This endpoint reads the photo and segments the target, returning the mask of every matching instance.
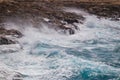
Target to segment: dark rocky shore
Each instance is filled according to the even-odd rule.
[[[65,12],[62,9],[62,8],[67,7],[73,7],[82,9],[86,11],[91,14],[97,15],[100,18],[109,18],[112,20],[119,20],[120,18],[120,5],[115,5],[107,3],[106,4],[100,3],[101,4],[96,3],[78,2],[74,1],[70,2],[56,1],[34,0],[36,1],[18,0],[14,0],[16,1],[6,2],[1,2],[0,5],[0,25],[6,23],[4,22],[9,21],[20,24],[32,23],[34,27],[39,28],[39,25],[40,27],[41,23],[44,23],[48,25],[49,25],[50,28],[53,28],[57,30],[62,29],[64,33],[75,34],[75,30],[79,30],[79,28],[73,23],[83,23],[85,19],[82,15],[78,15],[73,13]],[[17,38],[18,38],[22,37],[22,33],[16,30],[7,30],[3,27],[5,26],[4,25],[0,26],[0,44],[6,44],[15,43],[14,41],[10,40],[3,35],[18,35]],[[68,25],[72,25],[70,26],[66,26],[66,24]]]
[[[18,42],[11,39],[7,38],[7,36],[11,36],[17,38],[18,38],[22,37],[22,33],[18,31],[13,29],[9,30],[6,29],[2,27],[0,27],[0,45],[1,45],[5,44],[3,45],[14,44]]]
[[[120,4],[113,4],[109,2],[104,3],[100,2],[96,3],[98,2],[81,2],[77,1],[79,2],[75,1],[77,2],[73,1],[67,2],[67,1],[63,3],[59,1],[58,2],[56,1],[55,3],[61,4],[67,7],[73,7],[77,8],[82,9],[87,12],[91,14],[96,15],[99,17],[106,18],[110,18],[112,20],[120,20],[119,17],[120,19]]]

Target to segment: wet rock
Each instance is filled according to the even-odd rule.
[[[102,17],[110,18],[115,20],[116,19],[117,20],[120,16],[120,6],[118,5],[105,5],[107,6],[103,5],[104,6],[98,5],[100,6],[94,5],[93,7],[91,6],[89,7],[88,12],[99,16]]]
[[[77,23],[78,23],[80,22],[76,19],[65,19],[63,20],[70,24]]]
[[[69,34],[75,34],[75,30],[74,30],[70,28],[68,30]]]
[[[7,32],[7,30],[5,28],[1,27],[0,28],[0,34],[6,34]]]
[[[73,5],[75,6],[82,9],[91,14],[93,14],[99,17],[100,19],[100,17],[103,18],[109,18],[113,20],[119,20],[120,16],[120,5],[109,4],[105,3],[107,4],[101,4],[91,3],[93,4],[87,3],[78,3],[77,5]]]
[[[69,24],[64,25],[66,24],[61,25],[59,27],[63,29],[65,34],[71,34],[69,35],[75,34],[75,31],[80,29],[75,25]]]
[[[19,73],[16,73],[13,77],[13,79],[11,80],[23,80],[23,75]]]
[[[3,11],[0,14],[1,20],[5,20],[8,19],[6,20],[10,19],[10,21],[12,21],[19,24],[22,24],[27,21],[33,24],[33,26],[38,27],[40,27],[40,22],[44,22],[44,21],[49,24],[49,23],[58,27],[64,23],[60,22],[63,21],[69,24],[77,23],[81,21],[84,21],[84,17],[81,15],[77,15],[73,13],[66,12],[60,9],[65,6],[58,6],[57,3],[53,4],[51,2],[42,0],[36,1],[30,1],[30,2],[25,0],[21,1],[14,0],[16,1],[14,2],[1,4],[0,7],[0,11]],[[17,37],[19,37],[23,36],[18,32],[14,31],[9,31],[8,35],[9,34],[13,34],[12,35],[16,34],[20,36]],[[16,18],[16,20],[11,20],[10,18]],[[71,30],[73,29],[70,29],[70,32],[73,33]],[[21,21],[23,22],[18,22]],[[58,28],[61,29],[63,28]],[[4,7],[4,11],[3,9]],[[18,19],[19,17],[19,21]],[[5,21],[1,21],[3,22]]]
[[[0,38],[0,45],[6,45],[11,44],[15,44],[16,42],[12,40],[2,36]]]
[[[23,36],[21,32],[17,30],[13,29],[8,30],[2,27],[0,27],[0,35],[5,35],[3,36],[8,35],[10,35],[17,38],[21,38]]]
[[[120,18],[120,5],[116,5],[100,4],[98,6],[98,3],[84,3],[77,1],[63,1],[55,0],[55,2],[50,0],[36,0],[32,1],[22,0],[14,0],[14,2],[6,3],[0,3],[0,12],[1,10],[0,17],[0,22],[3,22],[11,18],[13,19],[9,21],[13,22],[12,21],[19,24],[23,24],[23,23],[28,21],[29,22],[33,24],[33,26],[37,27],[41,27],[39,26],[41,22],[45,22],[49,24],[51,24],[57,26],[59,29],[68,30],[71,32],[69,33],[74,33],[74,29],[79,30],[78,28],[70,28],[68,29],[60,28],[58,27],[62,25],[64,24],[60,21],[63,21],[68,24],[80,23],[82,24],[85,19],[82,15],[78,15],[73,13],[63,11],[62,8],[67,7],[73,7],[82,9],[90,13],[91,14],[97,15],[98,17],[111,18],[113,20],[119,20]],[[18,38],[22,36],[23,35],[19,32],[14,30],[9,30],[7,33],[18,37]],[[16,18],[14,21],[13,18]],[[55,27],[50,27],[53,28]],[[7,32],[3,32],[5,33]]]
[[[79,8],[86,11],[87,12],[91,14],[97,15],[98,17],[105,18],[109,18],[113,20],[120,20],[119,17],[120,19],[120,4],[112,4],[110,0],[108,3],[104,2],[106,3],[102,2],[97,2],[99,3],[92,1],[94,2],[91,2],[87,1],[89,2],[84,2],[80,1],[80,2],[76,0],[75,2],[75,0],[67,1],[68,0],[61,2],[63,1],[57,1],[57,0],[53,3],[60,4],[58,5],[62,4],[62,6],[68,7],[72,7]],[[119,3],[120,3],[120,1],[116,1]]]
[[[14,39],[12,38],[21,38],[23,36],[22,33],[17,30],[13,29],[8,30],[2,27],[0,27],[0,45],[5,45],[12,44],[16,44],[18,42]]]
[[[17,30],[12,29],[7,31],[9,32],[5,35],[11,35],[15,37],[20,38],[23,36],[21,32]]]

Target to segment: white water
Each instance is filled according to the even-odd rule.
[[[114,78],[106,78],[103,80],[119,80],[120,78],[120,65],[115,65],[117,66],[111,65],[115,63],[119,64],[120,50],[120,21],[111,21],[107,19],[99,19],[92,15],[86,14],[85,13],[78,10],[76,11],[77,10],[73,11],[78,14],[85,14],[86,20],[84,24],[76,24],[79,26],[80,30],[81,31],[77,31],[77,33],[73,35],[66,35],[60,34],[52,29],[48,29],[45,25],[41,33],[38,29],[33,28],[32,25],[27,27],[26,25],[24,29],[25,30],[20,29],[23,31],[24,37],[19,40],[20,44],[21,46],[22,44],[22,49],[16,52],[4,54],[4,53],[0,54],[0,62],[6,66],[5,68],[8,68],[12,70],[20,73],[24,75],[23,80],[87,80],[86,76],[91,78],[88,80],[92,80],[91,77],[95,77],[96,76],[96,80],[102,80],[98,78],[97,78],[99,75],[111,77],[112,75],[116,77]],[[100,48],[101,51],[100,54],[98,50],[97,54],[95,51]],[[117,52],[113,52],[117,47],[118,51]],[[79,78],[74,77],[79,75]],[[69,9],[68,12],[72,12]],[[100,56],[103,55],[102,57]],[[86,75],[85,77],[83,76]]]

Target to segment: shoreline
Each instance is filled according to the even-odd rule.
[[[68,0],[66,2],[62,1],[54,0],[56,1],[50,0],[39,0],[31,1],[19,0],[11,1],[7,0],[8,2],[5,1],[5,2],[0,3],[0,25],[2,24],[4,25],[0,26],[1,27],[2,27],[6,26],[3,24],[6,23],[8,21],[13,22],[13,23],[22,25],[27,24],[31,24],[36,28],[40,28],[41,23],[45,23],[45,24],[49,25],[50,28],[54,28],[56,31],[59,30],[63,30],[63,33],[69,33],[70,35],[75,34],[75,30],[81,30],[73,23],[79,23],[83,24],[85,19],[86,18],[82,15],[76,15],[78,14],[63,11],[62,8],[67,7],[73,7],[79,9],[81,9],[89,13],[90,14],[95,15],[100,18],[108,18],[115,21],[119,21],[120,19],[120,5],[107,4],[102,3],[98,5],[98,3],[90,3],[74,1],[73,0],[69,2],[68,1]],[[19,32],[18,30],[17,32]]]

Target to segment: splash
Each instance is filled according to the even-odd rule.
[[[75,9],[74,13],[80,14],[84,14],[85,17],[86,15],[86,20],[83,24],[77,23],[80,29],[76,34],[72,35],[64,35],[59,33],[52,29],[50,29],[44,25],[43,24],[44,27],[40,30],[29,26],[27,27],[25,26],[23,30],[24,37],[22,37],[19,41],[22,48],[20,51],[9,53],[11,54],[0,54],[0,61],[6,65],[6,66],[12,70],[20,73],[24,75],[22,80],[119,80],[120,78],[120,35],[120,30],[119,32],[120,26],[120,22],[118,21],[111,21],[107,19],[100,19],[93,15],[90,15],[84,12]],[[71,12],[70,8],[68,11]]]

